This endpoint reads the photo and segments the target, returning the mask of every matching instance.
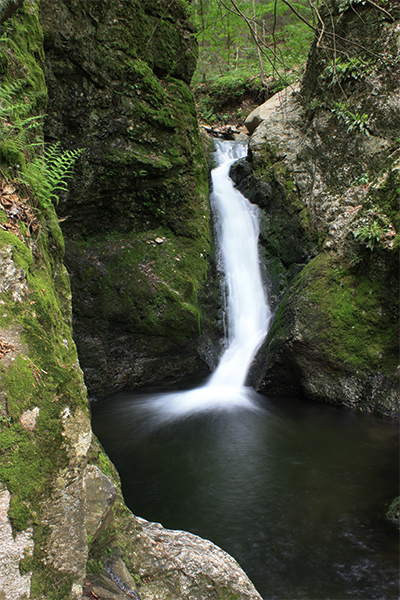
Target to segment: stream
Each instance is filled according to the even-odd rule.
[[[219,141],[216,154],[219,165],[213,172],[213,205],[225,274],[227,329],[226,349],[216,370],[207,381],[194,390],[149,394],[120,393],[92,406],[93,429],[120,473],[126,503],[134,513],[169,528],[186,530],[211,540],[232,555],[246,572],[265,600],[340,600],[347,598],[394,600],[399,598],[398,566],[399,548],[397,532],[384,519],[385,508],[398,493],[399,469],[399,447],[398,424],[338,407],[313,403],[295,398],[261,396],[243,386],[249,366],[267,332],[270,314],[259,271],[257,248],[258,229],[257,210],[234,187],[229,177],[230,165],[247,151],[243,144]]]

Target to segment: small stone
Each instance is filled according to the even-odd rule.
[[[157,237],[155,240],[155,241],[157,244],[161,244],[165,241],[164,238]]]
[[[82,597],[83,590],[82,585],[75,583],[72,586],[71,592],[73,597],[79,599]]]
[[[40,411],[38,407],[36,407],[32,410],[28,410],[22,413],[20,417],[20,422],[23,428],[24,428],[29,431],[33,431],[34,430],[36,425],[36,421]]]

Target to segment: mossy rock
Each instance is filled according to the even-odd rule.
[[[394,124],[399,122],[398,32],[399,4],[390,1],[384,5],[389,14],[381,13],[366,3],[332,3],[332,15],[325,8],[321,14],[326,27],[326,46],[321,52],[317,36],[312,46],[300,94],[289,94],[255,131],[250,140],[250,158],[254,179],[249,187],[258,191],[265,189],[275,202],[265,204],[266,264],[271,273],[273,303],[284,295],[267,338],[248,378],[265,393],[297,394],[398,418],[398,263],[399,141]],[[303,260],[293,262],[285,275],[281,269],[289,264],[281,247],[294,255],[295,242],[307,251],[307,240],[316,253],[308,252]],[[329,51],[329,33],[334,25],[338,44]],[[269,254],[269,246],[279,261]],[[361,127],[362,117],[369,125]],[[386,57],[390,66],[380,59]]]
[[[53,0],[41,6],[41,20],[45,33],[46,77],[50,96],[46,132],[49,140],[59,139],[65,147],[83,147],[87,149],[75,169],[75,177],[68,194],[62,197],[58,210],[60,215],[68,218],[62,226],[68,236],[92,236],[100,231],[141,231],[165,225],[180,235],[195,237],[207,227],[207,168],[199,133],[193,96],[188,86],[195,66],[197,47],[182,6],[179,2],[159,2],[146,6],[130,3],[122,10],[117,3],[108,0],[101,8],[89,1],[70,6],[61,0]],[[60,31],[65,36],[61,45]],[[74,35],[69,34],[72,22]]]
[[[50,99],[45,132],[49,140],[60,139],[65,147],[85,147],[67,194],[62,194],[57,209],[67,241],[67,264],[72,276],[75,337],[90,393],[98,396],[120,388],[176,383],[187,375],[206,368],[196,349],[199,334],[214,337],[216,311],[211,280],[212,242],[208,196],[208,167],[197,121],[193,95],[188,85],[194,69],[197,47],[182,4],[178,2],[127,3],[123,8],[109,0],[101,7],[89,1],[71,4],[60,0],[54,0],[41,6],[41,20],[44,31],[46,58],[46,76]],[[159,246],[150,244],[158,237],[169,239]]]
[[[327,252],[312,260],[295,279],[280,306],[260,356],[266,357],[267,366],[258,382],[258,390],[270,393],[290,393],[304,395],[317,400],[342,404],[363,411],[371,411],[389,417],[398,417],[398,377],[397,373],[398,355],[397,339],[398,319],[398,288],[396,270],[381,257],[381,270],[372,272],[367,262],[360,270],[342,268]]]
[[[304,220],[304,210],[296,192],[293,179],[284,180],[284,186],[277,180],[275,172],[271,168],[271,160],[258,157],[256,170],[251,160],[243,159],[234,164],[229,174],[235,182],[236,186],[251,202],[260,206],[260,250],[265,271],[265,284],[267,288],[270,307],[272,311],[276,310],[288,286],[294,277],[318,252],[314,233],[310,229],[308,222]]]
[[[198,354],[197,348],[200,338],[218,338],[219,332],[216,328],[217,306],[211,294],[209,264],[212,247],[205,236],[190,240],[176,235],[170,230],[163,228],[140,234],[111,236],[101,241],[97,238],[80,243],[71,241],[67,245],[66,261],[72,275],[74,326],[74,333],[85,378],[90,394],[99,397],[122,388],[132,388],[179,383],[196,374],[204,376],[208,369]]]

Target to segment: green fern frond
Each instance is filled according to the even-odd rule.
[[[17,115],[24,115],[28,114],[32,106],[32,103],[21,101],[16,101],[16,97],[22,90],[25,86],[26,82],[19,80],[8,84],[1,83],[0,88],[0,118],[10,117],[14,117]]]
[[[43,208],[47,208],[51,203],[53,198],[57,199],[56,191],[65,191],[67,187],[66,179],[72,177],[73,173],[72,168],[77,159],[83,151],[83,149],[69,150],[62,152],[59,141],[45,150],[44,157],[36,157],[27,165],[24,172],[19,181],[29,186],[40,204]]]

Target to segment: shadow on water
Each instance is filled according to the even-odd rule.
[[[134,513],[170,528],[187,530],[210,539],[234,556],[249,575],[264,598],[284,600],[294,599],[339,600],[348,598],[397,600],[399,596],[398,577],[398,536],[383,519],[384,507],[398,492],[398,425],[369,415],[360,415],[346,409],[283,398],[268,399],[254,393],[244,404],[222,405],[211,410],[193,412],[178,420],[170,419],[163,427],[155,417],[154,403],[160,402],[160,395],[147,397],[124,393],[93,405],[93,428],[120,473],[126,502]]]

